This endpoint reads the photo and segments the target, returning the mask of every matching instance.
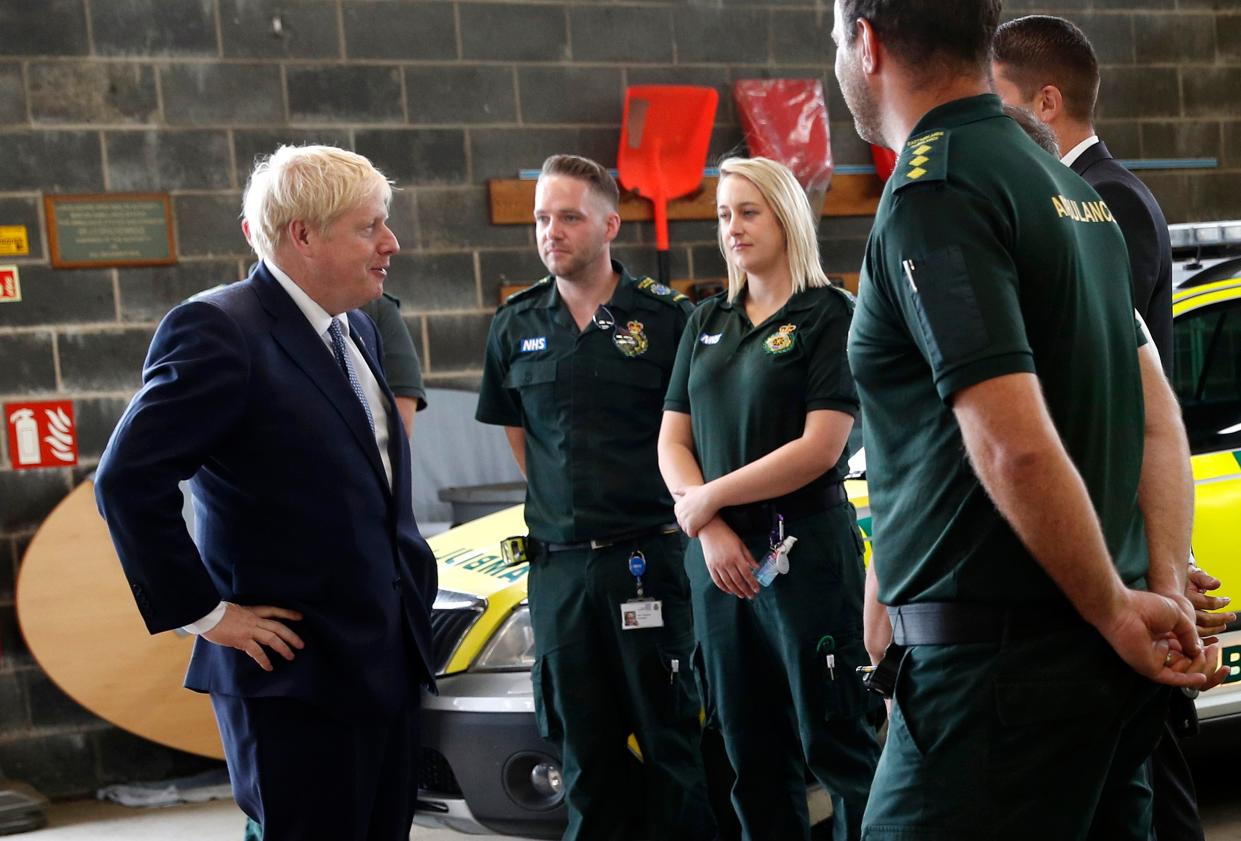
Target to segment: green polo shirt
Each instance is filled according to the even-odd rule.
[[[383,364],[385,379],[395,396],[409,398],[417,401],[417,411],[422,411],[427,405],[419,358],[411,335],[401,316],[399,299],[385,292],[378,298],[359,308],[376,322],[383,345]]]
[[[1037,147],[1003,111],[996,96],[984,95],[947,103],[926,114],[909,137],[882,197],[866,252],[848,352],[863,408],[876,567],[881,601],[893,605],[929,600],[1006,602],[1048,600],[1059,593],[991,502],[969,463],[951,405],[952,394],[970,385],[1015,372],[1037,373],[1055,427],[1087,487],[1114,562],[1126,583],[1139,582],[1148,566],[1144,527],[1137,505],[1137,486],[1143,451],[1143,407],[1128,263],[1123,238],[1107,207],[1082,179]]]
[[[694,312],[682,338],[664,406],[666,410],[690,414],[697,460],[708,482],[747,465],[802,435],[808,411],[826,409],[857,415],[858,401],[844,351],[854,302],[848,292],[832,287],[811,288],[791,296],[785,306],[756,327],[746,315],[742,296],[730,304],[723,293],[707,300]],[[843,479],[848,469],[844,452],[835,467],[806,487],[822,486]]]
[[[693,306],[686,297],[647,278],[635,279],[616,261],[612,264],[621,279],[609,303],[584,330],[579,331],[550,276],[510,298],[497,312],[490,328],[476,418],[481,422],[525,429],[528,487],[525,515],[531,535],[549,542],[576,542],[673,522],[672,501],[659,473],[656,446],[661,417],[660,409],[682,331]]]

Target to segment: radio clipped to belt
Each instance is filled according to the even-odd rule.
[[[909,650],[906,646],[891,644],[878,664],[873,666],[856,666],[856,671],[860,676],[863,684],[866,689],[886,699],[892,699],[900,669]]]
[[[530,559],[530,541],[527,535],[520,535],[503,538],[500,543],[501,556],[507,566],[513,566],[523,563],[527,563]]]

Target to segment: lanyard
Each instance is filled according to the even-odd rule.
[[[642,581],[642,577],[646,570],[646,561],[643,553],[639,550],[634,550],[628,560],[628,568],[636,583],[637,596],[640,598],[644,596],[644,590]]]

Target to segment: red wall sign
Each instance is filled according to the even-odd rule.
[[[17,266],[0,266],[0,302],[21,301],[20,283]]]
[[[72,400],[4,404],[4,416],[8,431],[9,459],[13,469],[25,469],[72,466],[78,462],[77,434]]]

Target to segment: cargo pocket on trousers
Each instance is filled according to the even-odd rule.
[[[559,729],[553,727],[553,722],[558,722],[559,718],[552,705],[555,695],[554,690],[547,685],[549,677],[545,668],[545,657],[539,656],[532,665],[531,676],[536,723],[539,734],[546,739],[554,739]]]
[[[818,658],[825,700],[824,716],[826,720],[852,717],[867,713],[871,707],[867,691],[856,668],[870,663],[862,638],[836,639],[834,670],[828,667],[826,654],[819,654]]]
[[[660,646],[656,649],[667,684],[663,713],[667,721],[673,722],[692,717],[697,718],[700,707],[698,700],[698,687],[695,682],[692,650],[688,653],[683,646]]]

